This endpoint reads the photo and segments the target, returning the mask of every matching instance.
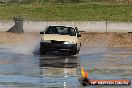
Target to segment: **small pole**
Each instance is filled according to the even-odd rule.
[[[108,32],[107,25],[108,27],[108,22],[106,18],[106,33]]]
[[[108,32],[107,34],[108,30],[108,22],[106,18],[106,42],[107,40]]]

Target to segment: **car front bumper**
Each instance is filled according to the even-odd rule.
[[[76,51],[77,47],[76,49],[76,44],[56,44],[44,42],[40,42],[40,46],[45,48],[46,50],[53,51]]]

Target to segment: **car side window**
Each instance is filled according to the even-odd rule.
[[[74,28],[68,28],[67,30],[68,34],[72,36],[76,36],[76,32]]]

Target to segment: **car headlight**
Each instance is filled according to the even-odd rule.
[[[65,42],[62,44],[75,44],[72,42]]]
[[[51,40],[42,40],[42,42],[51,43]]]

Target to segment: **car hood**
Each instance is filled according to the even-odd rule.
[[[42,36],[42,40],[49,40],[62,41],[74,42],[75,44],[77,41],[77,37],[75,36],[64,35],[54,34],[45,34]]]

